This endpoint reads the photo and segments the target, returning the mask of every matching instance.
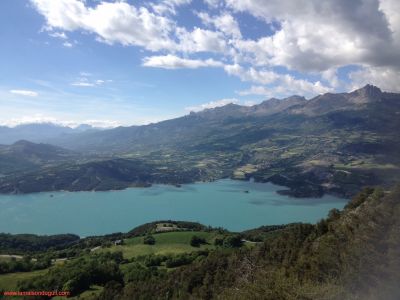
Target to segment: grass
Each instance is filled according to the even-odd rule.
[[[213,243],[216,233],[202,232],[185,231],[183,232],[170,232],[154,234],[153,236],[156,241],[155,245],[147,245],[143,244],[143,237],[137,237],[124,240],[124,245],[119,245],[97,250],[98,251],[109,251],[113,252],[120,251],[123,253],[124,258],[128,259],[139,256],[153,254],[157,255],[172,254],[186,253],[201,250],[214,248]],[[190,241],[193,235],[206,239],[209,245],[203,245],[200,247],[194,247],[190,246]]]
[[[16,289],[17,285],[18,282],[22,280],[30,279],[37,276],[45,274],[48,270],[49,269],[44,269],[46,270],[41,270],[29,272],[22,272],[6,274],[0,275],[0,289],[12,291]]]

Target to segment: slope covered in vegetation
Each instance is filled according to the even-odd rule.
[[[258,299],[399,299],[400,291],[397,284],[400,278],[400,219],[400,187],[386,194],[380,189],[365,189],[350,202],[343,211],[332,210],[327,218],[315,225],[303,224],[294,224],[272,234],[260,245],[253,248],[242,248],[233,252],[221,251],[211,252],[206,258],[174,271],[163,277],[155,275],[149,280],[129,282],[114,299]]]

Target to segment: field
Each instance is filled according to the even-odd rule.
[[[122,251],[124,258],[128,259],[144,255],[154,254],[158,255],[188,253],[206,249],[214,249],[214,239],[219,235],[214,232],[184,231],[176,231],[174,232],[155,233],[153,236],[156,241],[154,245],[147,245],[143,244],[143,237],[138,237],[126,239],[123,241],[123,245],[114,245],[110,247],[100,248],[93,252],[111,252]],[[16,289],[18,281],[29,279],[39,275],[45,274],[49,269],[30,272],[22,272],[0,275],[0,290],[12,290]],[[190,244],[191,237],[195,235],[205,239],[208,244],[197,247],[192,247]],[[95,289],[87,292],[87,296],[89,296],[93,293],[98,293],[100,289],[94,288]],[[0,258],[5,261],[9,260],[11,258],[5,257]]]
[[[6,274],[0,275],[0,290],[12,290],[16,288],[18,281],[19,281],[32,278],[36,276],[41,275],[47,272],[49,270],[45,269],[47,270],[41,270],[29,272],[22,272]]]
[[[201,250],[214,248],[213,243],[214,240],[217,235],[216,233],[189,231],[183,231],[179,232],[171,232],[155,234],[153,236],[156,241],[154,245],[147,245],[143,244],[143,237],[137,237],[124,240],[124,244],[122,245],[111,246],[110,248],[103,248],[95,251],[112,251],[110,252],[121,251],[123,254],[124,258],[128,259],[143,255],[156,254],[160,255],[186,253]],[[195,235],[205,239],[209,244],[198,247],[192,247],[190,244],[191,237]]]

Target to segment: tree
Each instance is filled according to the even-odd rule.
[[[206,240],[203,238],[199,237],[195,235],[191,237],[190,245],[193,247],[200,247],[201,244],[206,244]]]
[[[144,237],[143,243],[149,245],[154,245],[156,241],[155,242],[155,238],[151,235],[148,235]]]
[[[224,246],[230,248],[236,248],[241,247],[243,243],[240,235],[232,235],[225,238],[224,242]]]

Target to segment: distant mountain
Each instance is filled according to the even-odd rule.
[[[384,127],[390,126],[385,119],[389,119],[393,125],[398,124],[400,115],[393,115],[400,107],[400,95],[381,92],[379,88],[368,85],[360,89],[350,93],[333,94],[329,93],[307,100],[303,97],[294,96],[280,100],[274,98],[250,107],[231,104],[198,112],[193,112],[186,116],[153,124],[142,126],[123,127],[97,132],[85,132],[80,134],[53,139],[48,142],[64,147],[82,151],[110,153],[135,151],[143,149],[153,151],[156,147],[163,149],[177,146],[181,148],[186,145],[196,143],[204,139],[224,137],[228,137],[248,129],[257,131],[257,126],[283,129],[292,130],[301,129],[308,123],[314,128],[321,125],[332,127],[338,126],[340,122],[352,122],[359,126],[367,125],[366,115],[357,115],[362,111],[368,111],[370,117],[376,116],[375,123],[385,122]],[[387,112],[389,112],[388,116],[380,115]],[[328,123],[337,122],[338,124],[326,124]]]
[[[79,157],[79,155],[73,151],[64,149],[56,146],[45,144],[36,144],[25,140],[21,140],[11,145],[0,145],[0,174],[6,174],[8,173],[25,171],[39,168],[40,166],[47,165],[58,164],[66,161],[70,161]]]
[[[197,113],[191,112],[189,116],[195,116],[200,117],[207,120],[213,120],[231,118],[239,118],[247,116],[267,116],[281,112],[290,107],[301,104],[304,104],[306,100],[304,97],[298,96],[297,95],[282,99],[273,98],[266,100],[259,104],[251,106],[243,106],[235,104],[228,104],[224,106],[211,109],[206,109]]]
[[[282,99],[271,98],[271,99],[264,101],[260,104],[249,107],[248,114],[252,114],[260,116],[266,116],[278,113],[283,111],[293,106],[302,105],[306,103],[306,98],[299,96],[295,95],[290,97]]]
[[[296,197],[311,196],[321,196],[326,192],[347,197],[355,194],[362,186],[380,184],[389,185],[400,178],[400,94],[382,92],[379,88],[369,85],[353,92],[336,94],[329,93],[307,100],[303,97],[295,96],[280,100],[273,98],[251,107],[232,104],[187,115],[182,117],[144,126],[120,127],[107,130],[67,134],[48,140],[52,144],[90,155],[101,156],[102,164],[116,159],[139,160],[149,166],[143,176],[149,176],[149,182],[178,183],[202,180],[212,180],[229,176],[236,179],[254,179],[261,182],[273,182],[290,188],[280,192]],[[49,170],[40,170],[40,181],[50,183],[63,177],[64,169],[74,170],[73,163]],[[26,181],[25,175],[2,181],[17,186]],[[81,176],[81,171],[68,172],[68,178],[63,188]],[[176,176],[171,170],[184,173],[185,177]],[[91,185],[80,185],[81,189],[91,189]],[[112,176],[106,176],[104,180],[112,182]],[[117,186],[129,186],[129,180]],[[37,177],[32,174],[29,180],[35,181]],[[127,164],[133,171],[135,164]],[[9,189],[0,189],[5,193]]]
[[[5,144],[9,145],[17,141],[22,140],[28,140],[34,142],[45,142],[49,139],[51,139],[65,135],[85,132],[86,131],[94,131],[99,130],[89,125],[84,124],[74,128],[72,128],[51,123],[34,123],[30,124],[25,124],[12,127],[0,126],[0,144]]]

